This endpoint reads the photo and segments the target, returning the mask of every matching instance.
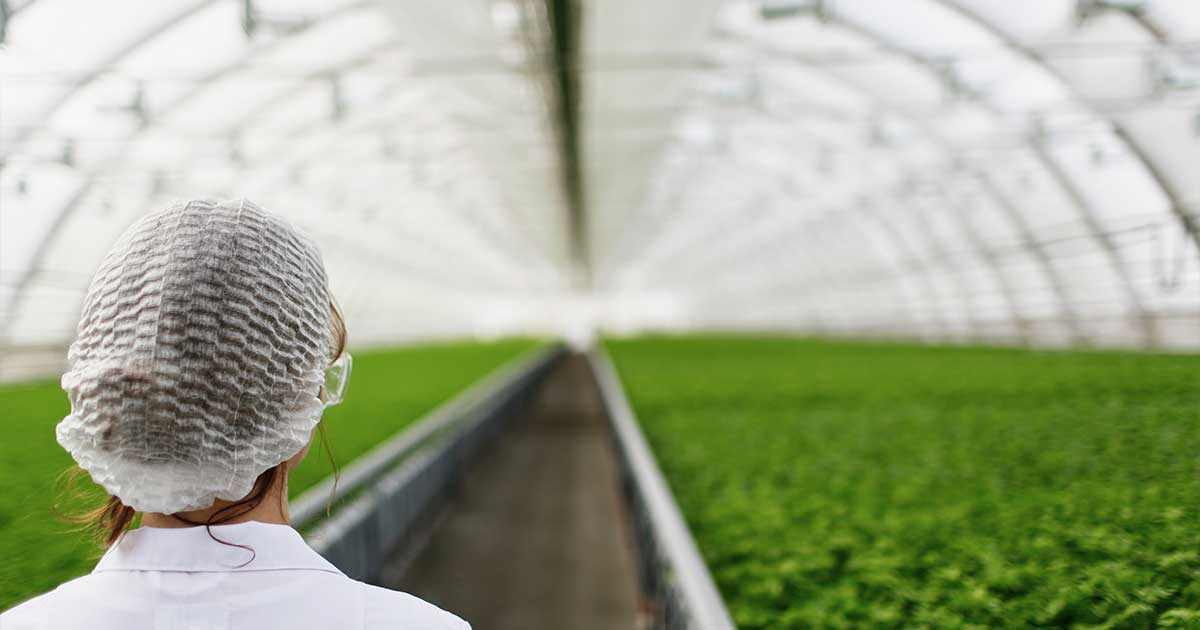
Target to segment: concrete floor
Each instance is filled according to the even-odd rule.
[[[384,585],[414,594],[468,620],[475,630],[627,630],[637,627],[636,573],[616,482],[615,462],[602,405],[585,360],[573,355],[554,369],[530,404],[479,458],[423,550],[414,559],[397,552],[394,570],[385,573]]]

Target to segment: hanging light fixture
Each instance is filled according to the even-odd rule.
[[[76,159],[75,142],[71,139],[65,139],[62,145],[59,156],[56,161],[69,168],[74,168],[76,165]]]
[[[1149,4],[1149,0],[1077,0],[1076,7],[1077,20],[1082,23],[1095,16],[1107,11],[1118,11],[1137,16],[1144,13]]]
[[[1030,142],[1036,145],[1044,145],[1050,137],[1050,131],[1044,118],[1039,112],[1034,112],[1029,117],[1027,128],[1027,136]]]
[[[342,85],[341,76],[336,73],[332,73],[326,77],[330,91],[330,121],[336,123],[344,119],[346,110],[346,105]]]
[[[828,0],[762,0],[761,13],[763,19],[770,20],[800,16],[812,16],[823,22],[829,18]]]
[[[134,119],[138,128],[144,128],[150,125],[150,116],[145,103],[145,91],[144,84],[139,81],[134,84],[132,93],[127,103],[107,104],[98,105],[99,110],[128,115]]]
[[[0,0],[0,45],[5,43],[9,19],[12,14],[12,10],[7,0]]]
[[[950,57],[940,57],[929,60],[928,65],[935,70],[950,100],[976,100],[980,95],[978,90],[964,79],[957,59]]]
[[[1173,92],[1188,91],[1200,89],[1200,53],[1189,55],[1179,52],[1164,50],[1152,54],[1148,61],[1156,95],[1161,96]]]
[[[260,28],[266,28],[278,33],[286,34],[300,30],[309,26],[313,20],[304,17],[271,15],[265,16],[259,12],[253,0],[242,0],[241,24],[243,32],[248,39],[252,38],[258,33]]]

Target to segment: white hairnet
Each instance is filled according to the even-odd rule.
[[[257,475],[297,454],[308,441],[324,407],[318,397],[331,346],[331,304],[321,257],[314,244],[280,219],[245,201],[194,200],[144,217],[130,228],[103,260],[89,289],[62,383],[69,396],[72,411],[57,427],[57,440],[102,487],[136,510],[167,513],[206,508],[216,499],[239,500],[249,493]]]

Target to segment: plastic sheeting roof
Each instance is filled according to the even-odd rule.
[[[55,369],[73,332],[84,290],[103,253],[134,218],[179,196],[245,196],[292,219],[322,243],[333,283],[358,345],[424,337],[540,331],[583,335],[590,329],[783,329],[825,334],[911,336],[934,340],[1200,348],[1200,8],[1196,0],[611,0],[581,3],[582,154],[588,250],[583,262],[572,257],[543,60],[529,42],[546,36],[539,2],[504,0],[470,2],[263,0],[5,0],[0,93],[0,378]]]

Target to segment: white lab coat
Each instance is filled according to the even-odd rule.
[[[213,541],[203,527],[173,529],[144,527],[130,532],[104,555],[91,574],[69,581],[52,591],[17,606],[0,615],[0,630],[114,629],[195,630],[347,629],[470,630],[467,622],[413,596],[351,580],[309,547],[296,530],[284,525],[248,522],[211,527],[216,538],[249,547],[253,552]]]

